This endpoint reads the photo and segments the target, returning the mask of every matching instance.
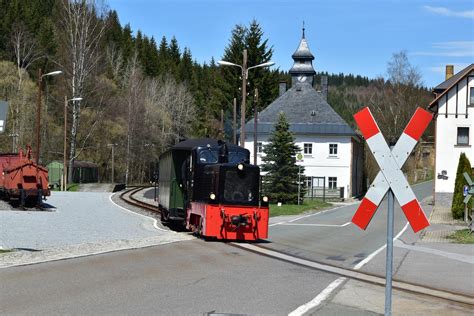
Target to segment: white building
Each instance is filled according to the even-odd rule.
[[[470,65],[453,76],[454,70],[452,65],[446,66],[446,80],[434,88],[435,98],[430,104],[429,108],[436,113],[435,142],[436,153],[435,170],[435,204],[443,206],[450,206],[454,187],[457,168],[460,154],[464,152],[473,166],[474,162],[474,149],[473,145],[474,133],[474,64]]]
[[[331,190],[326,190],[325,194],[340,194],[341,197],[345,198],[362,194],[363,162],[363,145],[361,139],[350,127],[332,108],[327,102],[327,76],[322,79],[322,92],[316,91],[313,87],[315,71],[312,65],[313,56],[310,51],[303,32],[303,36],[297,50],[292,56],[294,64],[289,72],[292,76],[292,87],[286,92],[286,84],[280,84],[280,96],[258,115],[257,132],[257,164],[260,165],[263,152],[263,145],[268,144],[268,138],[273,131],[280,112],[284,113],[290,125],[290,131],[295,135],[296,143],[302,150],[303,160],[300,164],[304,166],[307,186],[307,196],[321,196],[323,186]],[[252,118],[246,125],[246,134],[245,147],[251,152],[251,163],[254,159],[254,122]]]

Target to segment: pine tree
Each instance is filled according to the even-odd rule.
[[[465,153],[461,153],[456,174],[455,184],[451,210],[452,212],[453,218],[457,219],[458,218],[462,218],[464,213],[464,205],[463,201],[464,199],[463,192],[463,188],[467,183],[463,175],[464,172],[466,172],[470,175],[472,175],[472,171],[470,162]],[[472,208],[472,197],[468,204],[468,208]]]
[[[249,67],[271,61],[273,53],[273,48],[268,47],[268,40],[263,40],[263,31],[257,21],[253,20],[248,27],[240,24],[235,26],[231,33],[231,38],[229,44],[225,49],[222,59],[236,64],[241,65],[243,61],[243,50],[247,48],[247,66]],[[259,90],[259,109],[262,109],[272,102],[278,95],[278,84],[279,76],[278,71],[272,71],[267,68],[257,68],[251,70],[248,74],[248,85],[247,90],[249,93],[247,100],[246,119],[250,118],[254,112],[253,92],[257,87]],[[225,83],[223,87],[228,102],[230,103],[235,96],[240,104],[241,102],[241,93],[239,89],[242,84],[241,71],[236,67],[222,67],[222,71]]]
[[[262,170],[267,173],[264,178],[264,190],[269,196],[272,201],[277,202],[291,203],[296,204],[298,201],[298,176],[299,168],[296,164],[296,154],[300,151],[299,147],[295,145],[295,140],[294,136],[289,130],[289,124],[286,119],[284,114],[280,113],[278,121],[275,125],[275,129],[269,139],[270,143],[264,146],[264,153]],[[304,174],[304,168],[301,167],[300,172]],[[304,197],[304,189],[300,195]]]

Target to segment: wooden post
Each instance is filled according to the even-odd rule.
[[[64,98],[64,129],[63,150],[63,191],[67,191],[67,160],[66,155],[67,141],[67,104],[68,100],[66,95]]]
[[[233,100],[233,144],[237,144],[236,133],[236,128],[237,130],[236,124],[236,120],[237,106],[237,102],[235,97]]]
[[[254,108],[254,152],[254,165],[257,165],[257,134],[258,114],[258,88],[255,89]]]

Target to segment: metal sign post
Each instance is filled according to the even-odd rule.
[[[432,119],[432,114],[422,109],[418,108],[394,147],[389,148],[369,108],[365,108],[354,115],[355,120],[376,160],[380,167],[380,171],[362,201],[352,219],[353,223],[365,230],[380,204],[388,191],[387,237],[385,307],[385,315],[391,315],[392,275],[393,255],[394,197],[396,197],[406,217],[415,233],[430,225],[428,220],[410,186],[402,172],[401,168],[414,148],[426,128]]]
[[[300,205],[300,201],[301,183],[301,165],[298,165],[298,200],[297,205]],[[299,152],[296,156],[296,162],[303,162],[303,155],[300,153]]]

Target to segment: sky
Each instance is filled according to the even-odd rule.
[[[129,22],[133,31],[141,30],[145,35],[154,36],[158,43],[164,34],[168,39],[175,35],[182,51],[185,47],[190,48],[194,59],[199,63],[208,62],[213,58],[219,61],[230,39],[232,29],[238,24],[248,25],[254,18],[260,23],[265,37],[274,50],[273,60],[280,70],[288,71],[293,63],[291,56],[296,49],[301,38],[303,20],[306,28],[306,39],[315,58],[313,62],[316,71],[326,71],[330,73],[352,73],[374,78],[386,75],[387,64],[394,53],[405,50],[412,65],[416,67],[422,75],[423,85],[433,87],[444,81],[445,65],[454,64],[456,73],[474,61],[474,0],[431,1],[411,0],[312,0],[166,0],[108,0],[109,8],[117,11],[122,26]]]

